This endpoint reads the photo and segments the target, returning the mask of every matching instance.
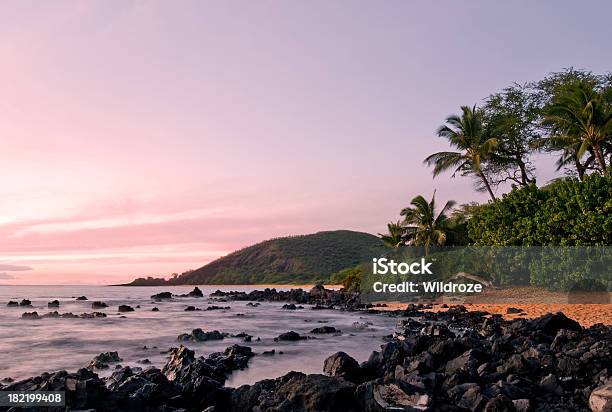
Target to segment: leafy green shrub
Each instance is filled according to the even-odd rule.
[[[362,269],[358,266],[359,267],[350,268],[342,270],[333,274],[330,278],[330,283],[335,284],[342,284],[344,288],[348,291],[356,291],[360,290],[362,281],[363,273]]]
[[[471,243],[475,245],[526,246],[546,245],[551,246],[595,245],[612,245],[612,177],[603,177],[598,174],[593,174],[585,177],[584,181],[568,178],[554,183],[543,189],[538,188],[534,185],[514,189],[498,201],[483,205],[473,211],[473,215],[468,224],[468,233]]]

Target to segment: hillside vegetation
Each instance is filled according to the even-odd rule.
[[[267,240],[231,253],[212,262],[196,270],[184,273],[176,278],[166,281],[162,279],[146,278],[137,279],[129,285],[178,285],[201,284],[252,284],[275,283],[303,283],[329,279],[330,275],[344,269],[349,268],[385,253],[386,249],[379,237],[366,233],[344,230],[320,232],[308,235],[286,237]]]

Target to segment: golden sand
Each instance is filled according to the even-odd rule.
[[[448,309],[441,307],[444,303],[449,306],[460,304],[464,305],[469,311],[484,311],[494,314],[501,314],[507,319],[514,319],[520,317],[531,319],[541,316],[547,313],[562,312],[568,317],[574,319],[583,326],[588,327],[597,323],[612,325],[612,303],[568,303],[572,299],[576,300],[576,296],[572,297],[567,293],[547,291],[543,289],[532,287],[516,287],[509,289],[489,289],[481,295],[476,295],[463,299],[445,299],[434,304],[432,311],[444,311]],[[386,302],[389,310],[405,308],[407,304],[396,302],[390,303]],[[511,307],[519,309],[524,313],[508,314],[507,309]],[[601,298],[601,294],[595,297],[591,296],[582,297],[588,302],[592,302],[596,298]],[[612,302],[612,294],[608,294],[608,301]]]

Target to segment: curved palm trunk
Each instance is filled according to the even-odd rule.
[[[520,184],[524,186],[526,186],[530,184],[535,182],[535,176],[533,179],[529,177],[529,173],[528,173],[526,164],[522,159],[520,155],[516,155],[516,161],[520,171],[521,175],[521,180]]]
[[[580,162],[580,161],[577,156],[578,155],[573,154],[575,165],[579,178],[580,182],[584,180],[585,168]]]
[[[482,171],[483,170],[478,170],[479,174],[487,190],[493,201],[495,201],[497,200],[494,194],[486,177]]]
[[[605,160],[601,149],[601,146],[597,145],[594,145],[593,148],[594,153],[598,163],[602,171],[603,176],[608,176],[608,172],[606,166]]]

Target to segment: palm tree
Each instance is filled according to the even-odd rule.
[[[546,111],[545,124],[552,126],[552,132],[549,138],[554,146],[566,148],[570,152],[575,154],[575,158],[579,161],[587,152],[592,152],[602,174],[608,176],[607,167],[603,148],[609,143],[612,136],[612,107],[601,94],[597,91],[592,83],[582,81],[573,84],[565,88],[555,97]]]
[[[573,166],[576,170],[579,179],[582,181],[588,170],[596,168],[593,164],[595,161],[595,156],[592,150],[589,150],[589,154],[584,163],[578,153],[579,149],[582,143],[579,138],[570,139],[566,138],[557,138],[548,136],[534,140],[531,145],[535,149],[539,150],[543,149],[549,152],[562,152],[556,163],[556,170],[558,171],[564,168]]]
[[[449,231],[449,219],[446,212],[456,205],[456,201],[448,201],[439,213],[436,216],[435,195],[435,190],[431,200],[428,203],[423,196],[419,195],[412,199],[411,203],[412,207],[405,208],[401,211],[401,215],[405,217],[404,223],[406,239],[413,245],[424,246],[425,250],[425,255],[427,255],[431,245],[442,245],[446,242],[447,234]]]
[[[379,235],[385,245],[392,248],[397,248],[402,245],[405,241],[405,229],[399,220],[398,222],[391,222],[387,224],[388,234],[383,234],[379,233]]]
[[[454,169],[453,178],[457,172],[464,172],[476,174],[481,180],[492,199],[496,199],[489,182],[481,167],[482,163],[490,158],[498,144],[498,140],[485,135],[481,115],[475,106],[471,108],[467,106],[461,106],[462,114],[449,116],[446,120],[446,124],[440,127],[437,132],[438,136],[448,139],[451,145],[460,151],[452,152],[438,152],[427,157],[424,162],[429,166],[434,165],[433,173],[434,177],[447,170]]]

